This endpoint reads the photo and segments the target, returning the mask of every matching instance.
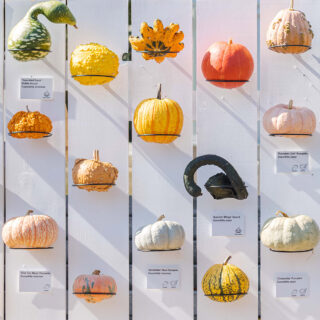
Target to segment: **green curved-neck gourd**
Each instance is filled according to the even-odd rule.
[[[76,27],[76,21],[74,16],[66,5],[59,1],[48,1],[44,2],[40,2],[31,7],[23,19],[19,21],[9,34],[8,43],[8,49],[16,60],[23,61],[38,60],[43,58],[50,52],[51,42],[50,34],[46,28],[38,19],[38,15],[42,14],[50,21],[54,23],[59,23],[68,24]]]

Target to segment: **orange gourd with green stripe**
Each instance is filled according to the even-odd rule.
[[[249,288],[249,279],[243,271],[237,267],[228,263],[231,258],[230,255],[223,264],[218,264],[214,265],[207,271],[202,280],[202,288],[206,296],[212,300],[219,302],[232,302],[241,298],[248,292]]]
[[[134,126],[137,133],[144,141],[165,144],[171,143],[180,135],[183,125],[183,113],[181,108],[177,102],[173,100],[165,98],[166,99],[161,99],[161,86],[160,84],[157,98],[144,99],[137,107],[134,114]]]

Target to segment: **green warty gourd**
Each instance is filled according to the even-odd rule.
[[[31,7],[23,19],[19,21],[9,34],[8,43],[8,49],[15,59],[21,61],[27,61],[43,59],[50,52],[51,42],[50,34],[46,28],[38,19],[38,15],[42,14],[50,21],[54,23],[61,23],[70,25],[76,27],[76,19],[66,5],[59,1],[47,1],[45,2],[40,2]]]

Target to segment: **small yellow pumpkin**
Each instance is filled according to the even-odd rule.
[[[101,162],[99,158],[99,151],[95,149],[94,154],[94,159],[76,159],[74,166],[72,170],[72,176],[74,184],[80,189],[84,189],[88,191],[93,191],[104,192],[109,190],[115,182],[118,176],[118,169],[108,162]]]
[[[223,264],[217,264],[212,266],[205,274],[202,280],[202,288],[205,295],[210,299],[219,302],[232,302],[241,298],[248,292],[249,288],[249,280],[245,273],[239,268],[235,266],[228,263],[232,256],[229,256]]]
[[[72,77],[82,85],[101,85],[107,83],[111,81],[117,76],[119,67],[119,59],[117,55],[112,51],[106,47],[102,45],[95,43],[91,43],[89,44],[79,45],[73,52],[71,56],[70,65],[70,70]]]
[[[173,142],[180,134],[183,126],[183,111],[177,102],[168,98],[162,99],[161,96],[161,84],[159,87],[157,98],[151,98],[143,100],[137,107],[134,114],[134,126],[137,133],[144,141],[165,144]]]
[[[166,57],[168,58],[172,58],[176,57],[179,52],[184,48],[184,44],[181,42],[184,38],[184,34],[182,31],[178,32],[179,28],[178,24],[171,23],[168,27],[164,28],[162,21],[158,19],[155,19],[152,29],[146,22],[141,23],[140,31],[142,38],[131,36],[130,35],[129,40],[133,49],[139,52],[142,52],[142,57],[146,60],[155,60],[158,64],[164,61]]]
[[[310,49],[314,35],[309,22],[306,18],[304,13],[293,8],[294,0],[291,0],[289,9],[285,9],[280,11],[275,17],[272,21],[268,29],[267,34],[267,44],[269,49],[278,53],[293,54],[299,54],[304,52]]]
[[[18,112],[13,116],[9,122],[7,128],[8,126],[9,133],[12,137],[20,139],[26,138],[33,139],[37,139],[45,137],[49,135],[52,130],[52,123],[49,117],[37,111],[33,112],[30,112],[27,105],[27,111],[22,111]]]

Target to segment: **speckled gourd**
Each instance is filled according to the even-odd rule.
[[[136,231],[135,238],[135,244],[138,250],[143,251],[157,251],[176,250],[181,248],[184,242],[185,238],[185,234],[184,230],[182,226],[176,222],[168,221],[162,221],[166,217],[162,214],[155,223],[144,226],[140,228]]]
[[[72,176],[74,184],[80,189],[84,189],[88,191],[93,191],[104,192],[109,190],[115,182],[118,176],[118,169],[108,162],[104,162],[100,161],[99,156],[99,151],[95,149],[94,154],[94,159],[76,159],[74,166],[72,170]],[[111,184],[109,185],[103,185],[105,184]],[[88,185],[81,185],[86,184]]]
[[[261,232],[261,242],[267,247],[274,251],[287,252],[295,252],[312,250],[319,242],[320,233],[318,225],[311,217],[304,215],[299,215],[289,216],[285,213],[281,211],[277,211],[276,216],[269,219],[263,225]]]
[[[24,249],[33,248],[46,248],[51,246],[56,240],[58,236],[58,226],[54,219],[46,215],[32,215],[33,211],[29,210],[25,216],[21,216],[13,218],[7,221],[4,225],[2,229],[2,238],[4,242],[8,247],[13,248],[26,248]]]
[[[228,263],[232,256],[229,256],[223,264],[216,264],[209,268],[205,274],[202,280],[202,288],[205,295],[210,299],[214,301],[221,302],[232,302],[238,300],[244,296],[248,292],[249,288],[249,280],[247,276],[241,269],[236,266],[229,264]]]
[[[76,22],[75,18],[67,6],[63,3],[59,1],[48,1],[44,2],[39,2],[31,7],[23,19],[19,21],[9,34],[8,43],[8,49],[15,59],[21,61],[39,60],[47,56],[50,51],[51,45],[51,39],[50,34],[46,28],[38,19],[38,15],[42,14],[50,21],[54,23],[61,23],[70,25],[76,27]]]

